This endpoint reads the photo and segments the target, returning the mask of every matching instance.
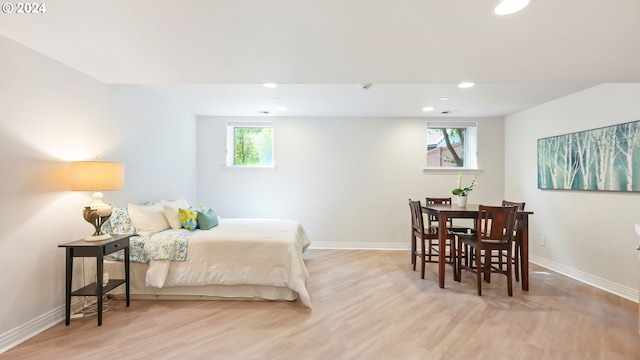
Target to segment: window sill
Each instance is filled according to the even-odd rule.
[[[223,163],[220,167],[226,170],[241,171],[253,170],[260,171],[277,171],[278,167],[277,165],[271,166],[229,166]]]
[[[478,169],[456,168],[423,168],[423,174],[434,175],[453,175],[462,174],[479,175],[483,174],[483,169]]]

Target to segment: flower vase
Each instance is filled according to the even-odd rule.
[[[456,202],[458,207],[466,207],[467,203],[467,196],[462,196],[458,195],[457,197],[456,195]]]

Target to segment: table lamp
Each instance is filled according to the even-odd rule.
[[[82,161],[70,163],[70,189],[76,191],[95,191],[93,195],[93,201],[89,206],[85,207],[83,213],[84,219],[95,227],[95,231],[92,235],[85,238],[86,241],[99,241],[111,238],[111,235],[102,233],[101,227],[110,216],[112,212],[111,206],[102,202],[103,196],[102,191],[119,190],[123,188],[124,182],[124,164],[111,162],[103,162],[98,159],[95,161]]]

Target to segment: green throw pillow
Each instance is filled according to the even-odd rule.
[[[198,212],[194,209],[185,209],[179,208],[178,212],[178,216],[182,225],[182,227],[188,230],[193,231],[198,227]]]
[[[216,213],[211,209],[207,209],[209,210],[203,209],[205,210],[198,210],[197,215],[197,222],[200,229],[207,230],[212,228],[218,225],[218,218]]]

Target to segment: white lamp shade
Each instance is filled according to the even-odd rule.
[[[100,191],[121,190],[124,185],[124,164],[112,162],[90,161],[70,162],[70,189],[78,191]]]

